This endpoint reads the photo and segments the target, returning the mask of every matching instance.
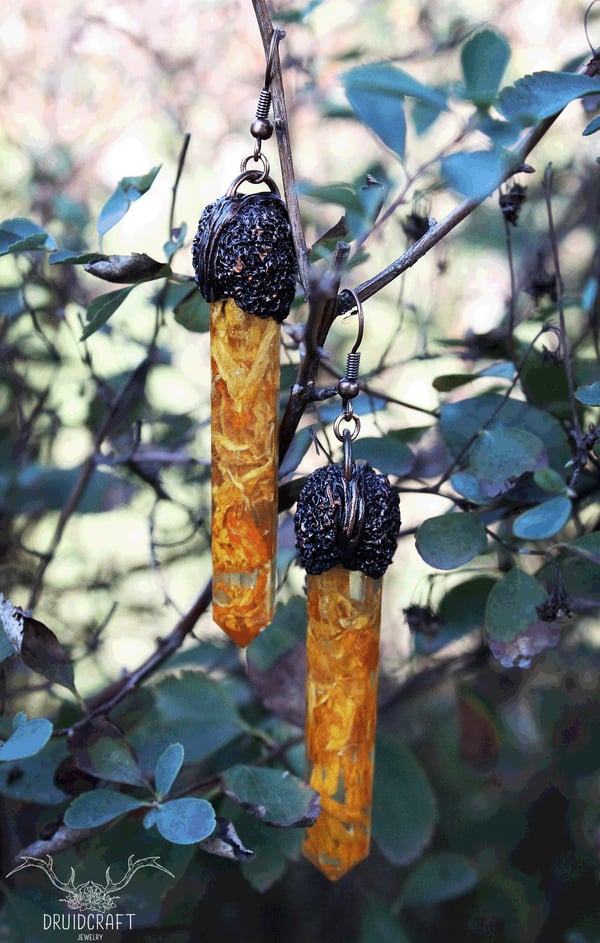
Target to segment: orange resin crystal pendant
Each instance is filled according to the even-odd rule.
[[[193,246],[193,260],[198,285],[210,308],[211,374],[211,440],[213,619],[241,647],[245,647],[272,619],[275,603],[277,514],[279,361],[280,323],[287,314],[295,292],[296,262],[287,211],[270,178],[249,170],[238,177],[226,195],[203,211]],[[245,180],[267,183],[272,193],[237,194],[237,186]]]
[[[310,770],[310,783],[321,795],[321,814],[308,831],[303,848],[304,855],[331,880],[337,880],[369,854],[381,614],[382,577],[393,556],[400,526],[399,500],[387,479],[366,465],[353,465],[349,480],[340,466],[331,465],[310,475],[299,496],[295,522],[297,548],[301,562],[307,570],[307,608],[308,612],[306,749]]]

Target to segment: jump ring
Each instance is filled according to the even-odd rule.
[[[241,173],[245,173],[248,168],[248,164],[251,160],[256,163],[261,163],[263,168],[262,171],[255,170],[255,172],[260,173],[260,179],[255,182],[260,183],[266,181],[270,174],[270,165],[268,160],[265,155],[261,152],[257,154],[255,153],[244,158],[241,163],[240,168]]]
[[[350,434],[350,438],[352,442],[357,438],[360,432],[361,425],[359,417],[354,414],[347,416],[341,414],[335,421],[333,427],[333,431],[337,439],[342,442],[344,441],[344,435],[347,430]],[[348,429],[341,433],[340,428],[343,423],[353,424],[352,432]]]

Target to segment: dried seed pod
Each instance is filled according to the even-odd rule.
[[[231,297],[242,310],[262,318],[270,317],[280,323],[288,314],[295,292],[297,267],[288,214],[284,202],[275,193],[261,192],[246,194],[236,193],[222,197],[204,209],[192,247],[192,259],[198,286],[205,300],[212,302]]]
[[[246,646],[272,619],[275,605],[277,510],[279,372],[280,322],[286,317],[295,292],[296,260],[286,206],[276,193],[239,194],[232,192],[204,208],[193,244],[193,261],[198,287],[210,305],[211,376],[211,439],[213,619],[239,646]],[[238,177],[258,183],[256,170]]]
[[[369,854],[370,818],[374,764],[379,646],[383,574],[393,558],[400,526],[399,498],[386,477],[364,464],[353,466],[349,482],[341,466],[331,465],[310,475],[299,496],[295,520],[297,553],[307,572],[307,687],[306,746],[311,785],[320,792],[322,812],[307,834],[302,853],[331,880],[336,880]]]
[[[309,574],[319,574],[340,563],[349,570],[360,570],[374,579],[380,578],[391,562],[395,551],[400,525],[399,497],[386,477],[376,472],[367,464],[354,465],[351,481],[347,482],[341,466],[333,464],[317,470],[310,475],[299,495],[295,518],[296,546],[300,562]],[[359,507],[363,509],[357,534],[357,518]],[[353,525],[355,533],[349,533]]]

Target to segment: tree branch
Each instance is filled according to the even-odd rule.
[[[311,285],[308,258],[309,251],[306,244],[298,200],[288,122],[284,87],[278,46],[280,41],[287,34],[282,30],[277,30],[278,36],[271,62],[270,89],[272,96],[275,127],[284,192],[287,205],[296,253],[300,281],[306,297],[309,297]],[[254,10],[266,57],[269,55],[274,29],[266,0],[252,0]]]

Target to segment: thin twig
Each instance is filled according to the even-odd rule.
[[[312,401],[312,394],[315,385],[325,340],[337,315],[337,300],[342,268],[350,249],[347,243],[338,243],[333,259],[331,271],[325,277],[313,278],[310,293],[309,312],[306,326],[305,337],[306,352],[299,366],[296,381],[291,391],[280,427],[279,436],[279,446],[280,462],[282,462],[290,446],[299,423],[308,402]]]
[[[212,581],[209,580],[190,608],[178,621],[167,637],[161,639],[156,650],[136,669],[110,685],[88,700],[88,713],[80,721],[76,721],[69,729],[56,731],[56,735],[63,735],[85,724],[95,717],[109,713],[163,664],[173,654],[177,651],[196,624],[201,615],[208,609],[212,596]]]
[[[556,282],[556,301],[559,317],[561,350],[564,364],[568,393],[574,428],[578,446],[582,438],[582,431],[577,408],[570,347],[567,333],[564,306],[564,295],[557,239],[554,224],[551,195],[552,183],[552,165],[549,164],[543,177],[543,190],[545,198]]]
[[[311,285],[308,259],[309,251],[306,244],[298,200],[288,122],[284,87],[278,45],[277,41],[271,62],[270,89],[272,97],[276,133],[283,186],[296,253],[300,281],[306,297],[309,297]],[[274,29],[266,0],[252,0],[254,10],[266,57],[268,56]],[[284,38],[285,32],[278,29],[278,41]]]
[[[174,227],[175,210],[177,194],[189,144],[191,139],[191,135],[188,131],[185,135],[179,156],[176,175],[172,188],[172,195],[169,219],[169,231],[168,238],[171,239]]]
[[[48,549],[41,559],[33,579],[28,601],[28,609],[33,610],[40,596],[46,571],[54,557],[60,543],[69,520],[76,510],[97,467],[96,455],[114,423],[123,403],[133,386],[137,382],[140,369],[147,360],[147,357],[129,376],[127,381],[112,402],[105,417],[96,433],[90,454],[80,469],[77,479],[61,511],[52,537]]]

